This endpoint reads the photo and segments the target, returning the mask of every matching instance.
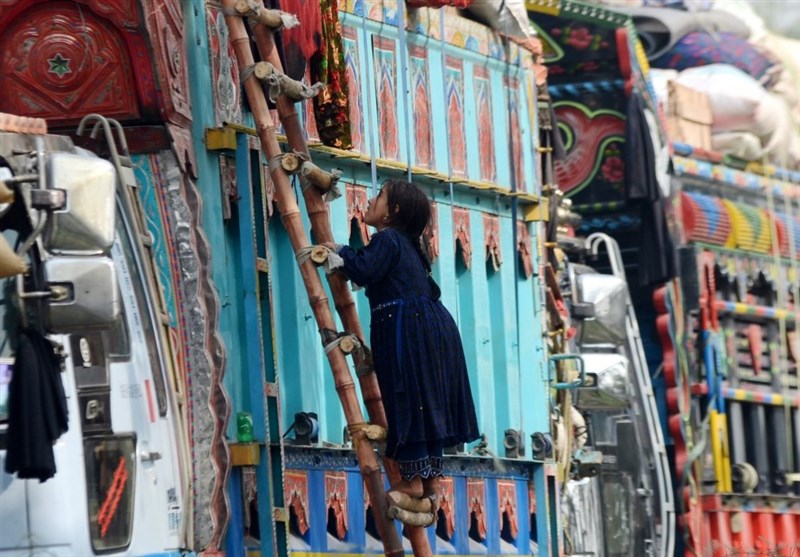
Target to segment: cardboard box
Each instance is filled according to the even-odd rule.
[[[671,80],[668,84],[669,98],[669,110],[667,118],[667,123],[671,140],[688,144],[694,147],[711,150],[711,137],[712,113],[708,97],[705,93],[688,88]]]

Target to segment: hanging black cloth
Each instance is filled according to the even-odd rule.
[[[625,155],[625,187],[626,199],[630,205],[639,206],[641,221],[639,255],[639,283],[644,286],[660,284],[672,279],[676,275],[675,251],[669,231],[665,210],[665,204],[656,174],[656,155],[644,111],[644,102],[640,94],[634,91],[630,96],[627,109]]]
[[[60,360],[51,344],[40,332],[20,329],[13,372],[9,388],[8,445],[5,466],[5,471],[10,474],[16,473],[19,479],[39,479],[42,483],[56,474],[53,444],[68,428],[68,420],[65,394],[60,373]]]

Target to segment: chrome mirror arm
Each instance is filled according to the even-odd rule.
[[[76,135],[83,136],[85,131],[86,126],[89,121],[96,120],[94,125],[90,134],[90,138],[96,139],[100,128],[102,126],[105,138],[108,145],[110,156],[118,175],[118,180],[123,174],[120,157],[109,120],[102,115],[93,113],[85,116],[81,121],[76,131]],[[118,127],[118,133],[121,137],[121,143],[127,154],[127,144],[124,138],[124,134],[121,126],[118,122],[114,121]]]

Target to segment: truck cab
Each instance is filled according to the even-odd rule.
[[[157,286],[147,248],[149,242],[125,151],[110,144],[111,161],[76,147],[68,136],[47,135],[44,123],[5,115],[0,121],[0,179],[5,193],[0,199],[0,269],[0,557],[40,555],[118,555],[179,554],[184,547],[191,521],[184,518],[190,507],[186,499],[190,491],[186,435],[179,413],[168,341],[162,331]],[[34,396],[44,389],[29,382],[48,375],[18,348],[30,338],[44,339],[40,352],[52,352],[54,385],[62,384],[69,428],[52,443],[54,473],[37,471],[36,457],[8,458],[23,455],[36,435],[36,413],[55,412],[47,398]],[[93,114],[94,132],[105,132],[109,142],[116,143],[108,120]]]

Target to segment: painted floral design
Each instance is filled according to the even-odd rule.
[[[605,160],[601,168],[603,177],[610,182],[620,182],[624,177],[624,164],[622,160],[619,156],[611,156]]]
[[[571,46],[578,50],[583,50],[589,47],[593,39],[592,33],[585,27],[578,27],[570,30],[569,36],[566,41],[566,44]]]

